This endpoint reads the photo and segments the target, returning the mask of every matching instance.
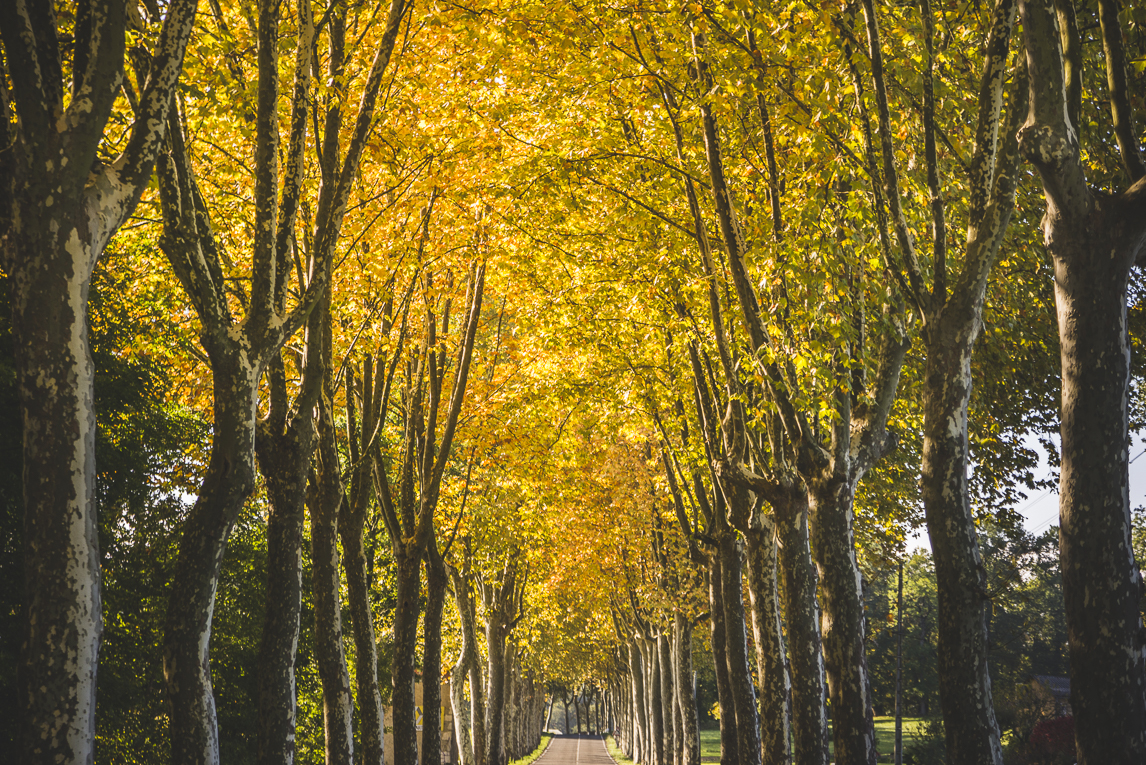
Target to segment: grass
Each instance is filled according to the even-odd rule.
[[[881,760],[886,759],[890,760],[894,750],[894,730],[895,724],[894,717],[876,717],[874,722],[877,742],[877,749]],[[701,760],[708,758],[720,758],[720,731],[716,729],[700,731]],[[903,745],[905,749],[919,737],[924,718],[906,717],[903,720]],[[829,742],[829,751],[834,750],[834,746]]]
[[[510,761],[509,765],[528,765],[538,759],[545,751],[553,737],[551,734],[542,734],[540,742],[537,748],[531,753],[521,759]]]
[[[622,752],[615,739],[612,735],[605,736],[605,744],[608,752],[618,765],[632,765],[633,761]]]
[[[895,717],[876,717],[874,723],[876,732],[877,750],[881,760],[892,761],[894,753],[895,729]],[[904,717],[902,733],[904,751],[921,736],[925,719],[916,717]]]

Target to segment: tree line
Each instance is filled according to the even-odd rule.
[[[720,709],[722,760],[745,763],[827,763],[830,725],[836,762],[875,763],[869,621],[860,560],[922,511],[934,554],[937,691],[950,763],[1003,763],[986,612],[993,600],[978,519],[1030,477],[1019,435],[1059,428],[1060,559],[1078,762],[1131,763],[1146,758],[1146,678],[1127,477],[1131,398],[1131,272],[1144,248],[1143,163],[1132,112],[1140,105],[1144,18],[1113,0],[889,5],[862,0],[839,9],[729,4],[433,7],[391,3],[136,3],[107,0],[45,6],[19,0],[0,9],[3,272],[10,288],[11,370],[20,413],[23,473],[4,489],[23,513],[8,525],[5,567],[24,583],[7,621],[22,634],[15,675],[24,762],[92,762],[96,756],[105,583],[155,577],[146,609],[164,620],[144,654],[160,658],[165,746],[175,762],[221,761],[214,625],[225,570],[250,552],[242,581],[263,578],[254,737],[258,762],[291,762],[298,746],[300,636],[309,629],[326,761],[382,760],[382,694],[390,694],[397,763],[416,761],[415,672],[424,682],[423,758],[439,758],[440,683],[448,675],[461,760],[495,765],[537,742],[546,679],[599,682],[624,749],[655,765],[700,762],[691,687],[693,630],[706,624]],[[106,326],[107,356],[96,363],[88,305],[111,294],[95,281],[101,260],[161,267],[174,278]],[[115,473],[114,414],[153,439]],[[459,660],[443,668],[443,614],[452,592]],[[165,543],[154,565],[137,551],[154,509]],[[176,338],[159,351],[141,348],[162,329]],[[115,326],[135,322],[133,337],[114,339]]]

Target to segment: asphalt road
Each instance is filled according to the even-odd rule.
[[[536,761],[536,765],[615,765],[614,761],[608,753],[600,736],[583,735],[555,736],[543,755]]]

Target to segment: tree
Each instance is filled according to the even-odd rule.
[[[1013,0],[996,2],[988,34],[979,91],[973,153],[968,168],[967,244],[957,275],[948,283],[948,268],[955,268],[946,246],[946,204],[940,188],[934,91],[934,17],[929,3],[921,4],[926,57],[923,108],[925,154],[932,221],[931,284],[927,283],[914,236],[902,205],[899,175],[892,136],[881,38],[874,3],[865,0],[863,7],[879,129],[886,218],[890,222],[900,252],[888,263],[922,320],[927,360],[923,380],[924,439],[922,465],[922,493],[939,589],[937,624],[941,695],[948,753],[953,763],[1001,763],[1002,756],[991,697],[984,613],[985,588],[968,488],[968,408],[972,387],[971,362],[973,347],[982,325],[982,306],[990,274],[1013,211],[1019,159],[1014,135],[1026,95],[1020,67],[1010,87],[1010,101],[1004,122],[1002,105],[1006,94],[1007,62],[1016,9]]]
[[[371,126],[381,86],[405,12],[404,0],[391,3],[367,78],[345,155],[339,158],[343,90],[328,105],[322,142],[322,180],[312,241],[310,278],[297,302],[280,314],[278,296],[287,290],[303,179],[297,159],[305,149],[306,91],[295,92],[287,171],[280,180],[278,164],[278,4],[262,2],[256,31],[259,42],[259,92],[256,116],[255,237],[251,245],[250,294],[235,294],[226,281],[225,257],[199,187],[184,124],[173,116],[168,152],[159,165],[164,228],[160,243],[202,323],[201,340],[212,365],[214,427],[211,459],[195,504],[185,524],[167,618],[164,661],[171,703],[173,753],[180,762],[216,762],[219,756],[209,669],[209,650],[214,596],[229,533],[255,482],[256,400],[262,373],[286,340],[300,328],[327,288],[345,212]],[[306,26],[307,13],[302,13],[295,47],[301,58],[309,56],[311,30]],[[344,61],[336,30],[332,42],[335,63]],[[241,320],[235,316],[234,303],[245,311]],[[305,77],[307,67],[295,67]]]
[[[0,13],[0,31],[6,65],[0,93],[0,143],[9,148],[0,155],[0,258],[13,290],[12,326],[17,348],[17,374],[24,425],[24,481],[26,629],[21,662],[21,694],[26,699],[23,750],[28,763],[89,763],[94,754],[96,672],[101,631],[97,528],[94,504],[94,437],[93,384],[86,309],[93,268],[111,237],[130,215],[150,179],[194,20],[196,0],[172,1],[154,45],[148,77],[140,88],[128,140],[117,158],[104,156],[105,135],[120,86],[137,95],[123,75],[128,16],[125,2],[83,2],[74,10],[22,1],[6,3]],[[69,92],[65,93],[67,68],[60,37],[70,33],[73,39]],[[151,5],[152,22],[158,23],[158,9]]]
[[[1042,223],[1047,249],[1054,262],[1062,370],[1060,514],[1063,586],[1069,632],[1075,738],[1079,763],[1129,763],[1146,759],[1146,656],[1143,652],[1139,604],[1143,585],[1132,550],[1128,478],[1128,390],[1130,370],[1127,330],[1127,286],[1131,268],[1141,256],[1146,237],[1146,172],[1133,119],[1125,42],[1116,1],[1100,0],[1098,7],[1110,104],[1110,125],[1129,184],[1122,193],[1104,193],[1091,185],[1083,158],[1081,97],[1085,64],[1074,8],[1024,0],[1021,7],[1030,82],[1030,108],[1019,137],[1023,155],[1035,166],[1042,181],[1047,209]]]

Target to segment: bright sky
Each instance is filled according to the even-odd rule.
[[[1058,522],[1058,497],[1057,483],[1054,488],[1033,493],[1024,501],[1018,504],[1016,508],[1025,519],[1024,524],[1027,530],[1036,536]],[[1129,496],[1131,509],[1146,506],[1146,436],[1137,436],[1132,439],[1130,453],[1129,480]],[[930,546],[925,527],[921,528],[915,535],[909,538],[908,546],[913,549],[918,547],[929,550]],[[1040,453],[1040,477],[1045,476],[1050,472],[1045,451],[1035,439],[1029,439],[1028,446]]]
[[[1058,497],[1057,485],[1054,489],[1040,492],[1031,496],[1017,508],[1024,518],[1027,530],[1037,535],[1058,522]],[[1138,436],[1131,441],[1129,475],[1129,496],[1131,509],[1146,505],[1146,438]],[[1035,443],[1034,447],[1040,452],[1044,475],[1048,472],[1045,452]]]

